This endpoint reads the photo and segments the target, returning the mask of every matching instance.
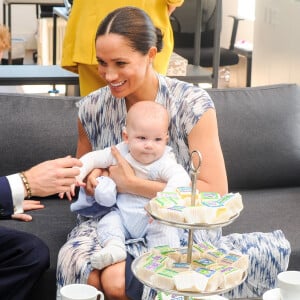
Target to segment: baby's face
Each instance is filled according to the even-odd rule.
[[[134,159],[143,164],[149,164],[155,161],[160,158],[163,154],[168,140],[168,128],[166,128],[165,123],[159,122],[149,124],[149,122],[145,122],[141,121],[127,129],[128,138],[127,142],[128,142],[129,151]]]

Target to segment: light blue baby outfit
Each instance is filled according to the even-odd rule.
[[[77,212],[86,217],[96,217],[103,216],[102,210],[107,212],[108,208],[115,205],[108,214],[101,218],[98,225],[98,236],[100,244],[103,247],[109,239],[119,239],[124,245],[126,240],[133,238],[135,239],[145,237],[149,247],[168,244],[173,247],[180,247],[180,242],[177,228],[159,224],[155,221],[149,222],[149,218],[144,208],[150,199],[132,194],[117,194],[115,183],[110,179],[106,177],[98,178],[99,183],[96,189],[94,197],[86,195],[82,187],[77,201],[71,205],[71,210]],[[167,146],[162,156],[158,160],[146,165],[142,164],[134,159],[130,154],[127,143],[122,142],[116,146],[122,156],[126,159],[133,169],[136,175],[140,178],[156,181],[167,182],[164,191],[173,191],[179,186],[190,186],[190,177],[183,167],[177,163],[171,147]],[[116,162],[109,147],[104,149],[85,154],[81,159],[83,163],[80,177],[84,178],[92,169],[99,168],[106,168],[117,163]]]

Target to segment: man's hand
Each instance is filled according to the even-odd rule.
[[[71,186],[76,183],[76,176],[79,175],[80,171],[77,167],[81,167],[82,163],[78,159],[68,156],[66,157],[47,161],[39,164],[26,171],[26,175],[31,189],[32,195],[42,197],[58,193],[62,193],[71,192]]]
[[[30,200],[24,200],[23,203],[23,209],[24,211],[28,211],[42,209],[44,208],[44,206],[40,201]],[[29,215],[24,213],[18,213],[11,216],[11,218],[15,220],[18,220],[27,222],[32,220],[32,216]]]

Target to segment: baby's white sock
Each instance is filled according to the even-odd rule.
[[[126,251],[125,246],[121,241],[115,240],[111,240],[106,244],[104,248],[102,248],[99,252],[95,253],[91,256],[91,264],[93,268],[100,270],[108,266],[122,261],[126,259]]]

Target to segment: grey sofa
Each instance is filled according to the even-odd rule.
[[[220,137],[228,173],[230,191],[238,191],[243,195],[244,209],[237,221],[223,229],[224,233],[237,232],[270,231],[281,228],[291,243],[292,251],[289,268],[300,270],[300,150],[300,86],[288,84],[253,88],[231,89],[212,89],[208,90],[216,105]],[[77,110],[75,103],[80,98],[72,97],[54,97],[12,94],[0,94],[0,175],[5,175],[27,169],[38,162],[75,153],[77,136]],[[33,233],[42,238],[50,248],[51,265],[33,290],[31,299],[55,300],[55,272],[58,252],[65,240],[68,233],[75,224],[75,216],[70,212],[68,200],[59,200],[55,195],[41,201],[47,206],[44,210],[32,212],[33,222],[26,223],[9,220],[1,221],[0,225],[7,226]]]

